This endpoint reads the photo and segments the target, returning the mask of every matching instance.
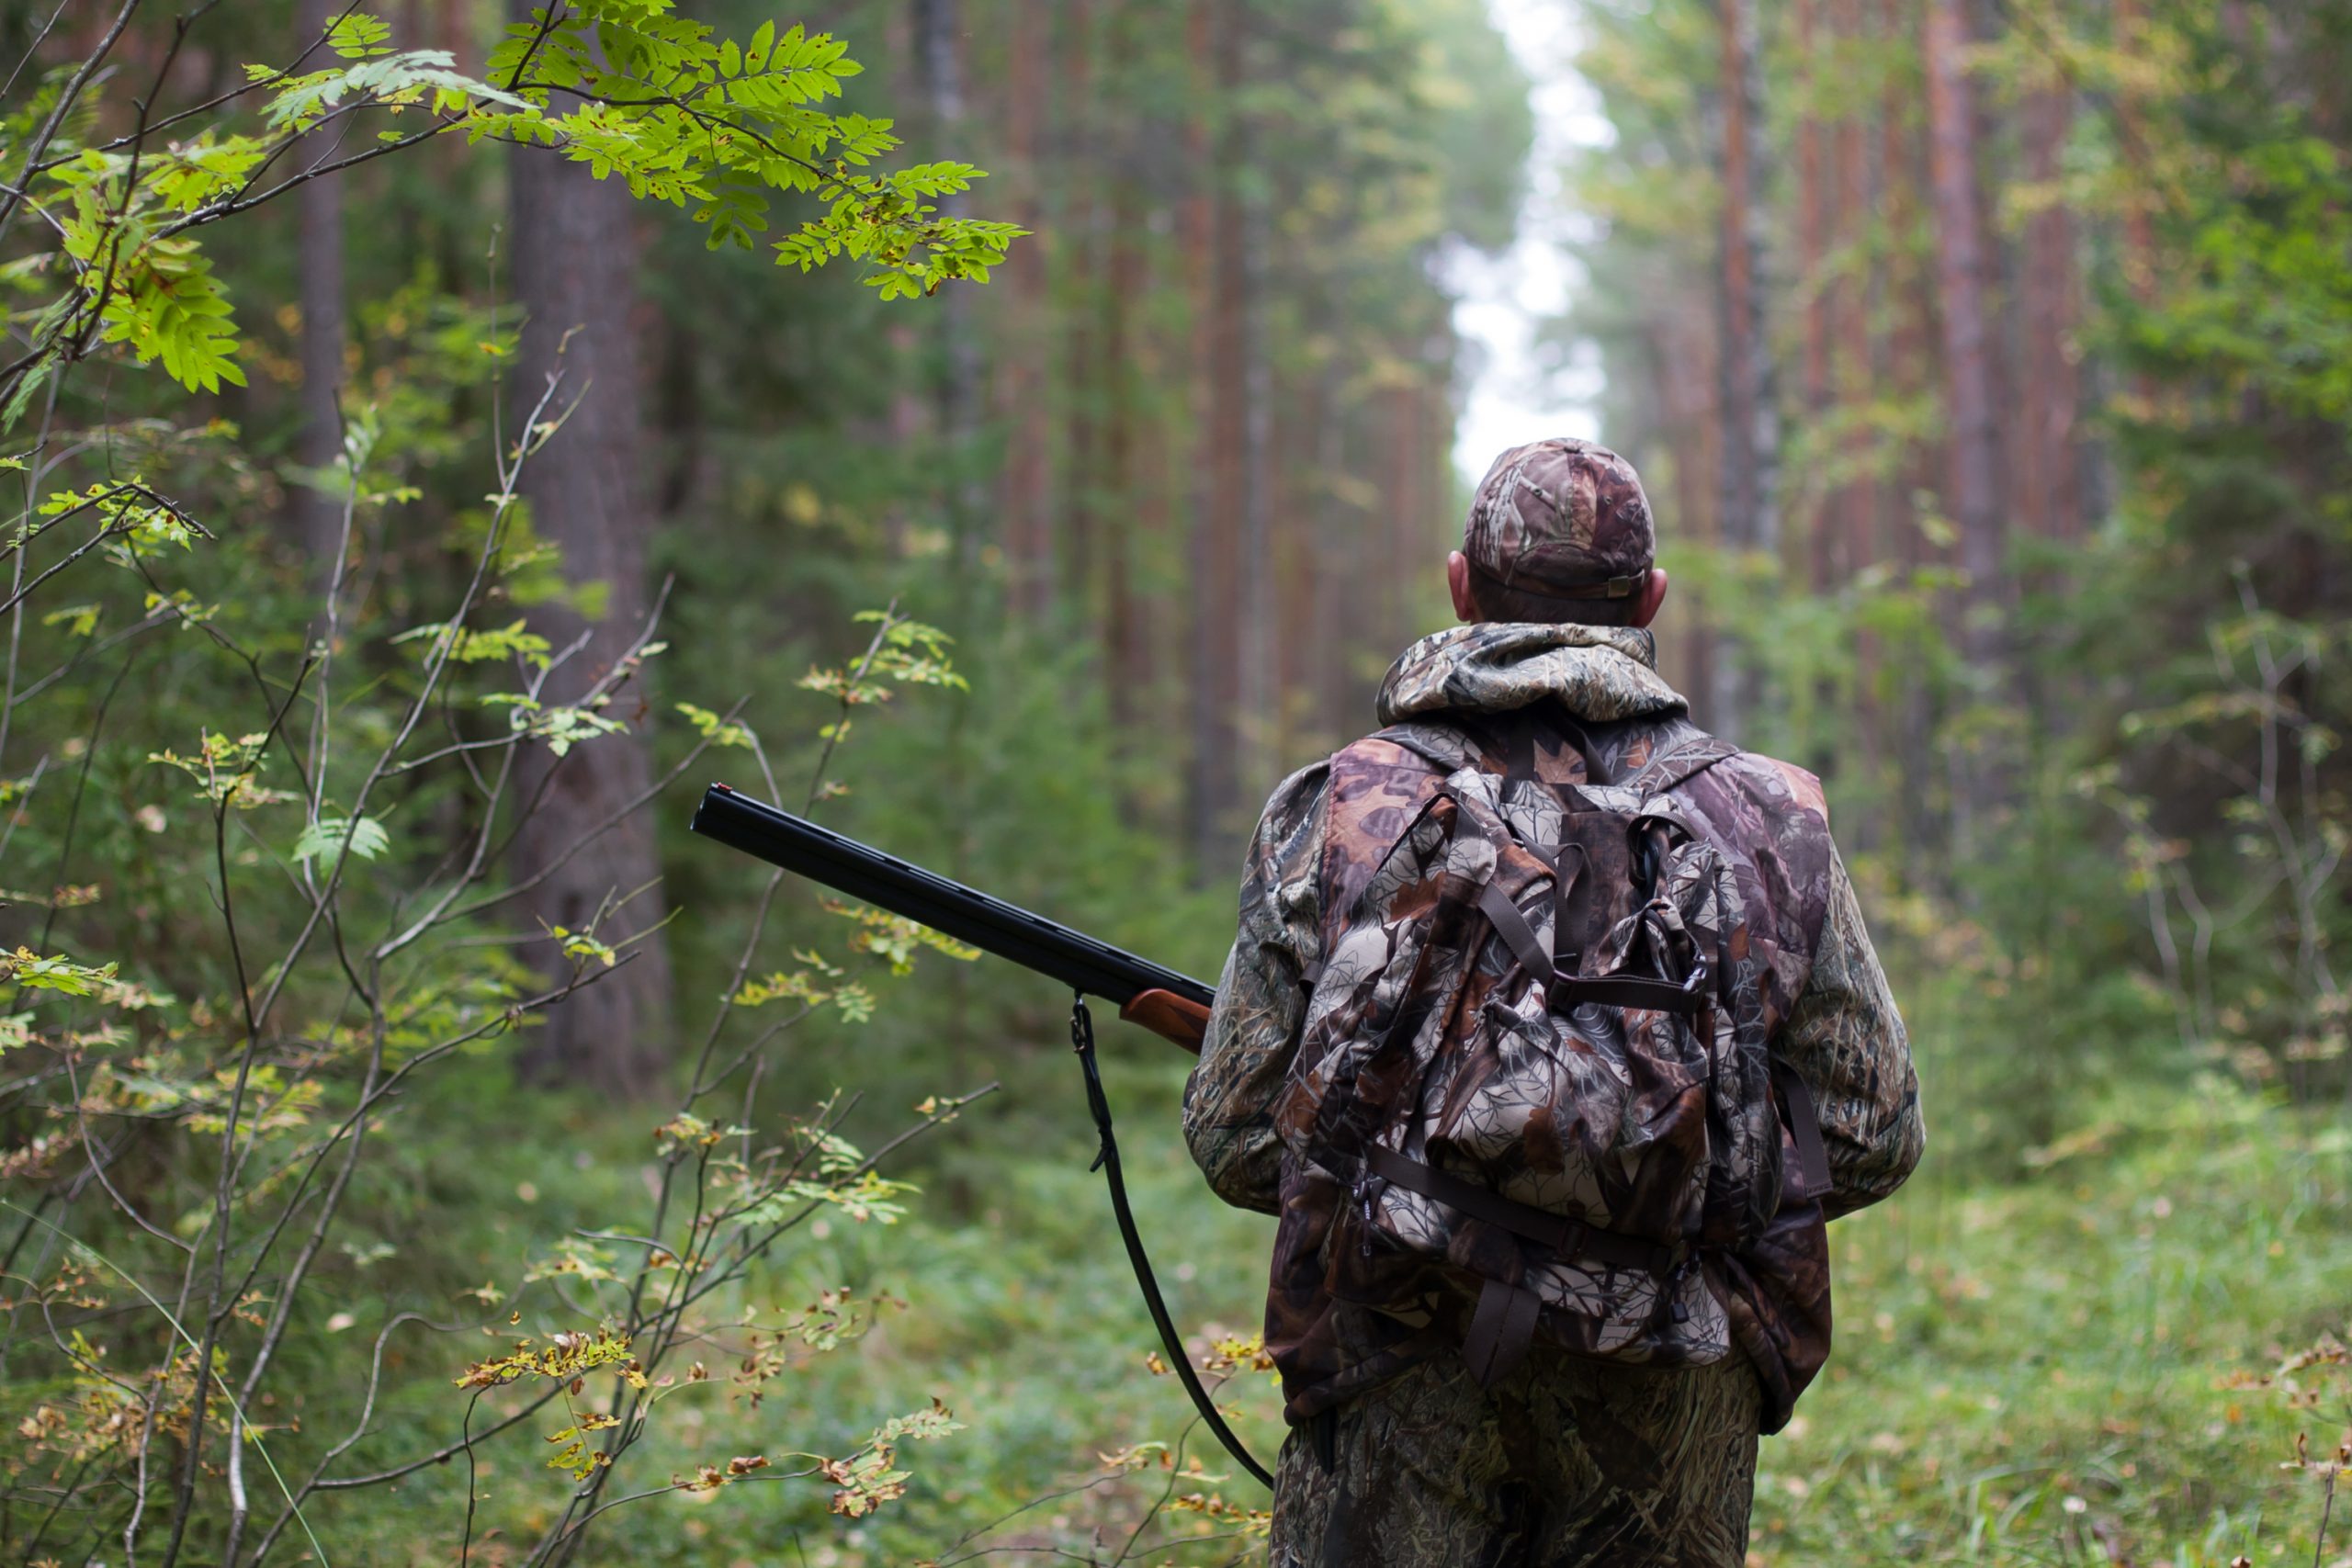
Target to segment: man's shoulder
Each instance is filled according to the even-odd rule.
[[[1812,819],[1826,835],[1829,815],[1823,785],[1818,776],[1799,765],[1758,752],[1741,750],[1725,758],[1702,773],[1777,817]]]
[[[1396,726],[1371,733],[1333,752],[1326,762],[1332,776],[1374,773],[1385,771],[1425,773],[1436,771],[1438,763],[1429,755],[1428,740],[1417,732],[1425,727]]]
[[[1452,773],[1470,761],[1463,739],[1448,728],[1409,724],[1390,727],[1358,739],[1330,755],[1325,765],[1325,788],[1333,810],[1343,816],[1360,816],[1382,804],[1419,804]]]

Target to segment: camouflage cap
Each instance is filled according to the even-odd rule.
[[[1632,597],[1655,562],[1655,531],[1648,502],[1634,467],[1619,455],[1592,442],[1557,436],[1516,446],[1498,457],[1479,485],[1465,523],[1463,550],[1476,572],[1498,585],[1541,595],[1577,600]]]

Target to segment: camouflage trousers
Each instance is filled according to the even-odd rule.
[[[1758,1441],[1760,1388],[1744,1356],[1702,1369],[1666,1370],[1598,1362],[1542,1352],[1495,1391],[1480,1389],[1458,1356],[1442,1355],[1317,1422],[1292,1430],[1277,1462],[1270,1568],[1742,1568],[1746,1551]]]

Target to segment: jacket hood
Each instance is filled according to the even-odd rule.
[[[1554,698],[1578,718],[1593,722],[1682,715],[1688,704],[1655,670],[1655,638],[1647,629],[1566,624],[1480,623],[1438,632],[1415,642],[1390,666],[1377,700],[1377,719],[1383,726],[1448,711],[1506,712]]]

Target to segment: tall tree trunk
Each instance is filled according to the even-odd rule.
[[[297,191],[300,392],[297,460],[306,468],[323,471],[334,463],[342,452],[342,422],[338,400],[345,357],[343,177],[333,176],[308,181]],[[332,488],[305,485],[295,492],[295,537],[304,553],[311,591],[321,595],[332,589],[342,542],[344,498]],[[301,49],[315,44],[344,6],[338,0],[300,0],[297,23]],[[297,169],[330,157],[334,133],[323,131],[305,139],[295,153]]]
[[[1346,470],[1346,426],[1338,367],[1328,359],[1312,371],[1310,431],[1299,451],[1309,478],[1302,486],[1301,530],[1310,555],[1304,586],[1285,601],[1305,624],[1299,680],[1310,745],[1340,744],[1358,716],[1348,712],[1345,578],[1339,565],[1347,558],[1346,532],[1351,520],[1339,485]]]
[[[1239,166],[1241,126],[1230,105],[1239,76],[1241,20],[1234,0],[1192,0],[1187,32],[1196,106],[1187,132],[1194,188],[1187,236],[1188,263],[1195,286],[1195,433],[1200,444],[1193,535],[1193,750],[1189,795],[1190,834],[1197,874],[1206,881],[1224,880],[1239,804],[1237,720],[1239,707],[1240,545],[1248,457],[1245,243],[1234,180]],[[1213,130],[1206,117],[1216,105],[1217,119]]]
[[[602,615],[592,622],[568,603],[535,608],[532,627],[561,649],[584,635],[587,646],[548,679],[549,704],[569,703],[640,633],[649,608],[641,369],[634,321],[639,252],[630,198],[619,181],[595,181],[584,165],[526,150],[510,158],[514,291],[526,314],[514,403],[522,418],[560,369],[557,410],[579,400],[566,424],[526,469],[524,487],[537,536],[560,548],[565,577],[576,591],[601,584]],[[645,738],[634,728],[589,740],[560,761],[534,747],[516,772],[517,806],[527,813],[514,840],[511,871],[519,883],[540,877],[520,906],[544,926],[586,929],[611,900],[628,900],[595,926],[601,940],[618,945],[658,926],[663,913],[650,812],[623,810],[649,789],[653,771]],[[555,1009],[523,1055],[526,1071],[626,1097],[650,1090],[670,1051],[671,971],[663,938],[656,931],[625,949],[634,956]],[[640,694],[626,691],[612,716],[637,719],[646,711]],[[550,974],[568,967],[550,943],[537,944],[533,956]]]
[[[1834,147],[1840,249],[1847,257],[1832,290],[1830,331],[1835,342],[1835,399],[1846,416],[1840,449],[1844,477],[1836,498],[1831,527],[1838,539],[1841,574],[1849,578],[1876,559],[1875,524],[1879,489],[1871,472],[1871,436],[1860,413],[1872,400],[1871,302],[1873,265],[1868,254],[1873,200],[1862,106],[1849,102],[1835,131]],[[1859,0],[1833,0],[1833,31],[1841,47],[1835,58],[1841,64],[1866,38]]]
[[[886,327],[891,391],[887,428],[893,451],[911,456],[926,436],[931,411],[927,396],[922,338],[914,317],[902,313]],[[912,97],[924,74],[915,36],[913,7],[896,7],[885,17],[884,35],[891,69],[892,91]],[[910,502],[902,498],[883,514],[880,525],[886,550],[893,559],[901,558],[907,550],[912,519]]]
[[[982,370],[968,288],[944,288],[931,313],[940,349],[935,387],[937,445],[951,481],[940,497],[947,515],[957,562],[968,571],[978,566],[985,494],[975,475],[969,446],[980,413]],[[963,50],[962,0],[911,0],[913,51],[930,130],[936,146],[961,146],[967,112]],[[941,214],[959,217],[967,210],[967,197],[960,194],[939,198]]]
[[[1365,520],[1360,500],[1363,490],[1352,480],[1363,471],[1353,438],[1359,428],[1360,402],[1348,395],[1344,369],[1336,358],[1321,369],[1325,413],[1315,468],[1327,489],[1328,499],[1317,509],[1319,544],[1316,617],[1317,628],[1317,712],[1327,728],[1349,737],[1359,731],[1363,717],[1355,687],[1354,668],[1363,637],[1366,604],[1360,573]]]
[[[1273,243],[1264,200],[1243,198],[1238,189],[1232,200],[1239,340],[1238,380],[1219,396],[1238,395],[1241,417],[1237,578],[1239,589],[1236,697],[1238,707],[1237,774],[1244,795],[1261,794],[1276,781],[1269,773],[1269,758],[1281,697],[1274,623],[1283,611],[1275,593],[1277,564],[1274,513],[1273,369],[1268,351],[1266,257]],[[1238,151],[1227,166],[1229,171],[1241,166]]]
[[[2075,418],[2080,392],[2073,345],[2077,312],[2078,285],[2073,216],[2055,194],[2027,222],[2021,274],[2021,377],[2012,405],[2018,418],[2014,470],[2018,477],[2017,515],[2044,536],[2068,540],[2079,536],[2082,515],[2080,478],[2075,445]],[[2044,191],[2055,191],[2071,115],[2070,92],[2062,80],[2033,93],[2023,104],[2026,179]]]
[[[1848,101],[1835,132],[1834,153],[1840,215],[1839,236],[1846,260],[1833,297],[1831,330],[1836,342],[1837,400],[1844,414],[1839,447],[1843,478],[1833,499],[1831,526],[1838,539],[1840,573],[1850,582],[1879,559],[1878,524],[1881,489],[1875,438],[1862,413],[1875,400],[1871,321],[1872,298],[1883,271],[1873,244],[1871,218],[1880,193],[1872,188],[1863,101]],[[1856,848],[1874,848],[1883,839],[1885,714],[1880,697],[1881,647],[1875,634],[1866,625],[1856,631],[1854,716],[1855,750],[1871,806],[1852,826]],[[1832,0],[1832,26],[1838,40],[1838,70],[1869,41],[1860,0]]]
[[[1991,345],[1985,310],[1985,264],[1978,206],[1978,169],[1972,96],[1962,60],[1967,41],[1960,0],[1928,0],[1923,53],[1925,66],[1949,445],[1949,503],[1960,537],[1961,564],[1969,580],[1964,649],[1978,664],[1997,664],[2003,645],[1998,614],[2004,593],[2004,519],[1999,485],[2001,470]]]
[[[1965,576],[1960,645],[1978,676],[1980,691],[1997,701],[2006,692],[2006,547],[2000,445],[1985,299],[1985,260],[1981,229],[1974,113],[1962,57],[1968,41],[1961,0],[1927,0],[1923,42],[1948,435],[1946,504],[1959,535],[1959,558]],[[1969,853],[2005,786],[1992,757],[1954,750],[1951,754],[1958,851]]]
[[[1687,313],[1669,310],[1653,313],[1645,335],[1652,373],[1659,389],[1660,438],[1679,539],[1696,548],[1713,548],[1718,543],[1712,475],[1715,373],[1708,358],[1711,343],[1704,323],[1694,325]],[[1710,729],[1719,727],[1713,706],[1715,685],[1715,606],[1696,584],[1677,588],[1674,623],[1679,631],[1681,666],[1669,678],[1690,697],[1694,720]]]
[[[1102,416],[1110,393],[1096,340],[1103,313],[1098,302],[1106,292],[1102,194],[1109,148],[1098,133],[1094,80],[1095,17],[1091,0],[1068,0],[1061,52],[1060,116],[1054,151],[1064,203],[1060,224],[1062,265],[1056,315],[1066,321],[1063,372],[1066,457],[1062,483],[1061,574],[1073,622],[1102,644],[1097,611],[1099,507],[1103,490]]]
[[[1049,308],[1045,243],[1035,241],[1014,247],[1006,264],[1008,332],[1001,345],[998,414],[1008,433],[1000,503],[1011,611],[1030,628],[1042,630],[1053,596],[1053,526],[1050,498],[1051,430],[1048,402]],[[1015,221],[1033,231],[1042,231],[1042,124],[1052,64],[1046,0],[1014,0],[1006,104],[1007,158]]]
[[[1802,536],[1815,591],[1825,592],[1833,585],[1835,547],[1832,520],[1825,505],[1819,474],[1824,433],[1831,416],[1830,322],[1832,286],[1825,262],[1833,219],[1824,170],[1823,130],[1817,107],[1819,40],[1814,0],[1794,0],[1793,27],[1802,71],[1797,89],[1804,103],[1797,132],[1798,201],[1796,220],[1797,283],[1803,303],[1802,389],[1806,431],[1804,448],[1815,455],[1811,473],[1794,484],[1789,502],[1795,514],[1792,525]]]
[[[1917,117],[1921,61],[1916,50],[1902,59],[1911,69],[1892,69],[1879,104],[1882,198],[1879,204],[1889,239],[1883,276],[1888,329],[1877,378],[1883,394],[1908,401],[1921,395],[1933,372],[1938,334],[1931,268],[1919,235],[1927,209],[1925,163]],[[1937,807],[1928,786],[1939,772],[1935,748],[1934,695],[1923,679],[1904,682],[1894,719],[1895,775],[1908,784],[1899,791],[1892,825],[1902,836],[1907,863],[1919,865],[1941,859],[1929,853],[1951,819]],[[1925,531],[1916,498],[1934,491],[1941,478],[1936,454],[1926,442],[1898,436],[1899,446],[1886,460],[1891,480],[1883,487],[1882,529],[1887,558],[1911,582],[1943,555]],[[1878,0],[1878,28],[1892,59],[1895,42],[1917,37],[1916,0]]]
[[[1380,504],[1385,546],[1377,555],[1385,603],[1390,606],[1385,640],[1389,648],[1401,648],[1413,638],[1411,572],[1415,518],[1421,469],[1424,412],[1422,388],[1418,378],[1400,378],[1388,394],[1391,422],[1385,443],[1388,468]]]
[[[1772,554],[1778,550],[1777,483],[1778,431],[1770,347],[1762,329],[1764,206],[1758,135],[1761,121],[1756,0],[1719,0],[1722,188],[1718,297],[1721,445],[1719,517],[1722,543],[1730,550]],[[1734,636],[1716,657],[1715,722],[1736,738],[1747,719],[1754,675]]]
[[[1115,734],[1124,740],[1136,735],[1149,679],[1149,649],[1137,587],[1138,559],[1145,555],[1162,478],[1138,462],[1138,378],[1132,359],[1138,347],[1134,318],[1146,299],[1146,256],[1132,131],[1122,130],[1118,162],[1112,171],[1107,284],[1096,296],[1102,318],[1094,340],[1102,358],[1092,378],[1103,400],[1101,472],[1103,493],[1132,503],[1115,507],[1100,525],[1103,618],[1109,676],[1108,707]],[[1129,61],[1131,23],[1114,20],[1114,70],[1123,78]]]
[[[2154,196],[2149,183],[2153,172],[2141,168],[2141,179],[2123,187],[2121,272],[2132,298],[2143,307],[2154,307],[2160,293],[2154,216]],[[2128,83],[2116,96],[2114,113],[2127,163],[2144,164],[2147,145],[2143,93]],[[2143,10],[2141,0],[2114,0],[2110,11],[2111,48],[2125,57],[2138,56],[2146,47],[2142,36]],[[2132,371],[2128,388],[2134,404],[2133,417],[2147,418],[2157,389],[2154,382],[2143,370]],[[2286,35],[2288,28],[2276,29],[2274,37]]]

